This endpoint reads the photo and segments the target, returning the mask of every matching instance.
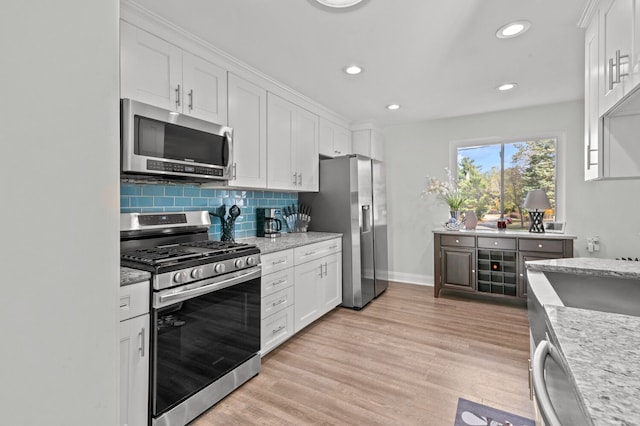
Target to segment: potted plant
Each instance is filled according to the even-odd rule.
[[[440,200],[444,202],[448,205],[450,213],[450,217],[449,221],[459,223],[459,213],[466,199],[458,188],[451,175],[450,170],[446,167],[447,177],[448,177],[447,181],[442,181],[435,177],[429,177],[427,187],[423,192],[423,195],[433,194]]]

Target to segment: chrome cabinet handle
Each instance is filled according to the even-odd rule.
[[[323,266],[321,263],[319,266],[320,272],[320,274],[319,275],[321,279],[323,276]]]
[[[317,253],[314,251],[310,251],[312,252],[305,252],[305,254],[303,255],[308,256],[313,255]]]
[[[181,103],[181,86],[178,84],[176,89],[175,90],[176,99],[175,104],[176,102],[176,108],[180,107]]]
[[[559,364],[558,355],[556,350],[550,342],[546,340],[542,340],[536,348],[533,361],[533,374],[532,379],[534,389],[542,417],[546,426],[562,426],[562,425],[554,409],[547,390],[544,378],[544,366],[547,354]]]
[[[281,299],[276,302],[274,302],[272,303],[272,307],[274,307],[286,302],[286,299]]]
[[[617,62],[616,71],[616,83],[620,83],[621,81],[621,77],[625,77],[628,76],[628,73],[621,73],[621,59],[628,59],[630,55],[621,55],[621,51],[620,50],[616,50],[616,64]]]
[[[298,175],[298,185],[302,185],[302,173],[301,171]]]
[[[614,86],[613,69],[614,63],[614,59],[610,58],[608,62],[608,86],[609,90],[612,90]]]
[[[232,171],[232,179],[235,180],[237,176],[237,163],[234,162],[233,164]]]
[[[533,400],[533,394],[532,375],[532,369],[531,360],[529,357],[528,362],[528,381],[530,397],[530,400]]]
[[[140,356],[142,359],[145,355],[145,328],[142,328],[139,334],[140,338],[140,344],[139,348]]]
[[[189,111],[192,111],[193,109],[193,89],[191,89],[188,95],[189,97],[189,106],[188,104]]]
[[[293,175],[293,184],[294,186],[297,185],[297,177],[298,173],[296,171]]]
[[[324,264],[324,272],[325,278],[328,274],[328,265],[326,261]]]
[[[272,334],[275,334],[284,329],[285,327],[286,326],[282,325],[277,328],[278,329],[272,330]]]
[[[274,285],[274,287],[284,283],[288,281],[285,279],[281,279],[277,281],[272,284],[273,287]]]

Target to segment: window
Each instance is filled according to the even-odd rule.
[[[465,199],[464,210],[473,210],[478,218],[478,229],[497,229],[497,221],[506,221],[508,229],[528,231],[530,225],[528,212],[522,206],[528,190],[541,189],[546,193],[551,205],[550,209],[545,210],[544,221],[556,221],[556,188],[557,138],[541,138],[529,140],[470,145],[466,146],[456,145],[456,154],[457,184]]]

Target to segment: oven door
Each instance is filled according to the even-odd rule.
[[[155,325],[153,336],[151,399],[152,417],[157,417],[170,410],[209,385],[258,353],[260,348],[260,304],[261,288],[260,279],[261,271],[259,266],[203,281],[200,287],[181,290],[171,289],[155,293],[151,319]]]

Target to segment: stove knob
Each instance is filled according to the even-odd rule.
[[[246,258],[246,265],[248,266],[252,266],[256,265],[256,259],[252,256],[250,256]]]
[[[214,268],[214,272],[217,273],[224,273],[226,268],[224,264],[220,263],[216,264],[215,264]]]
[[[243,268],[245,265],[245,263],[243,259],[236,259],[234,264],[236,268]]]
[[[187,280],[187,274],[184,272],[179,272],[174,275],[173,279],[175,283],[181,283]]]
[[[191,271],[191,277],[195,279],[201,279],[203,276],[203,269],[201,268],[196,268]]]

